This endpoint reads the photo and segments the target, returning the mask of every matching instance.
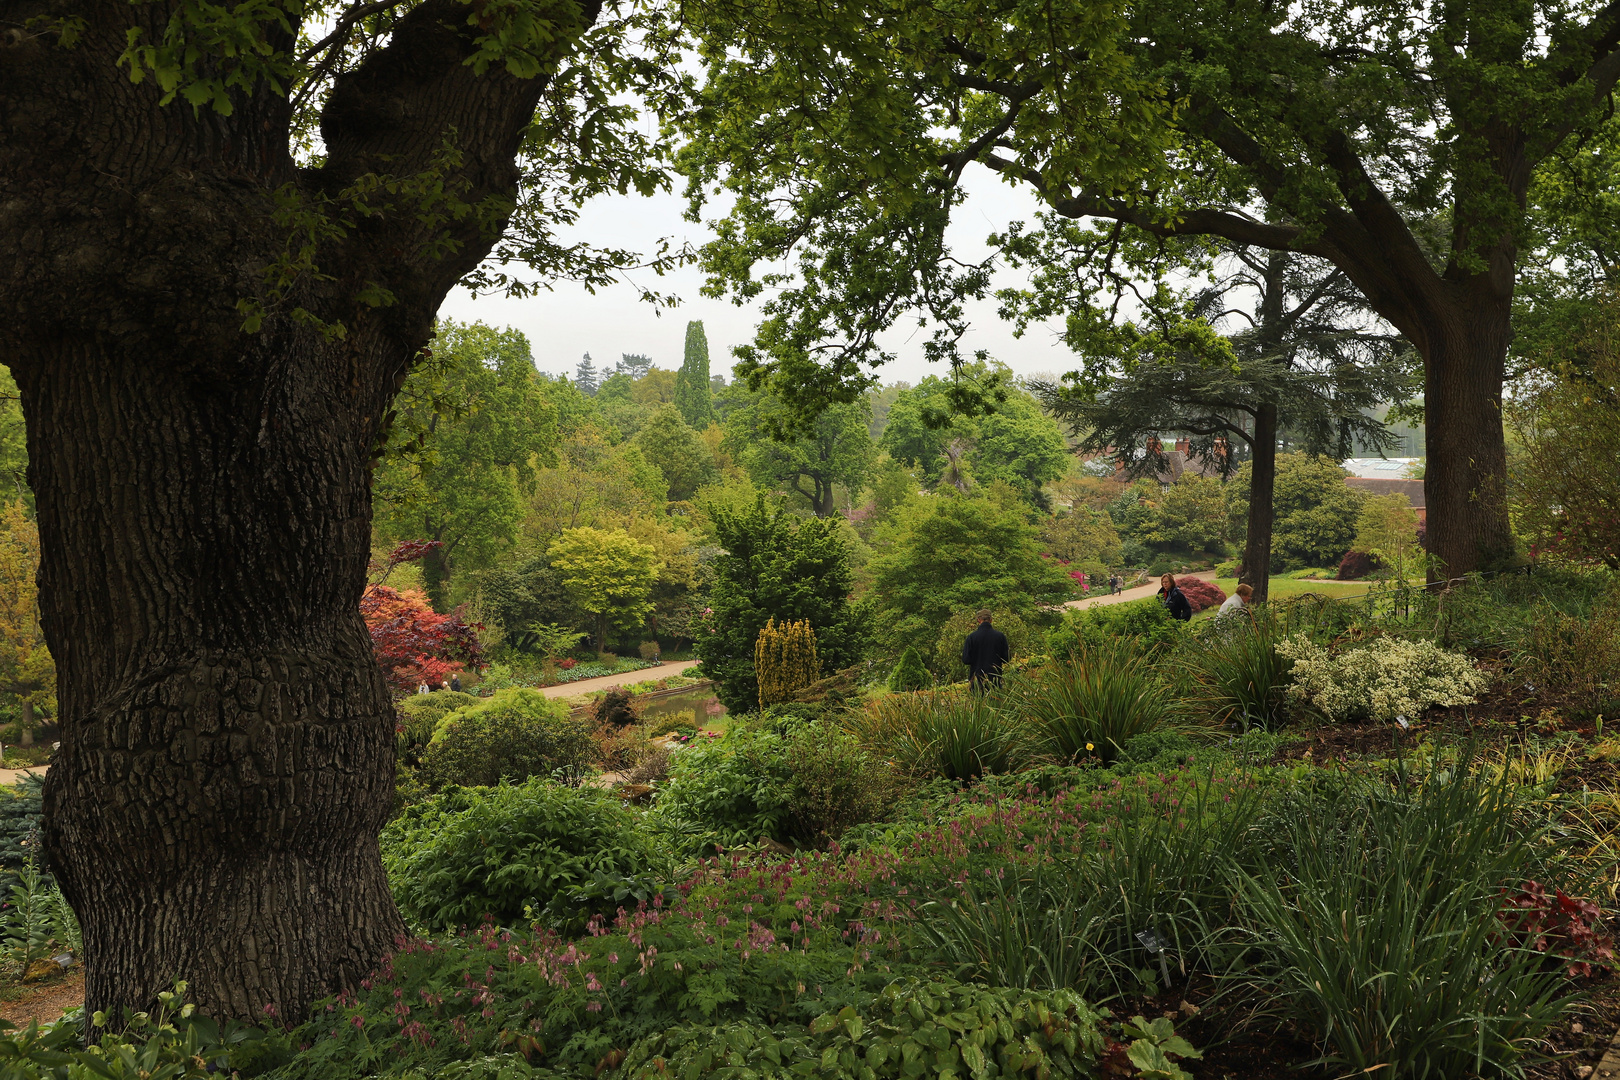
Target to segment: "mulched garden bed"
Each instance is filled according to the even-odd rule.
[[[1318,1057],[1319,1050],[1309,1037],[1291,1025],[1278,1028],[1262,1023],[1249,1024],[1233,1034],[1233,1025],[1243,1019],[1210,1003],[1216,987],[1207,976],[1193,975],[1181,986],[1171,988],[1154,997],[1135,997],[1109,1006],[1115,1016],[1124,1020],[1140,1014],[1149,1019],[1161,1016],[1174,1020],[1176,1031],[1204,1053],[1200,1060],[1180,1063],[1199,1080],[1323,1080],[1331,1074],[1318,1069],[1301,1069],[1298,1064]]]
[[[1620,980],[1607,976],[1587,982],[1588,995],[1578,1008],[1550,1032],[1550,1047],[1555,1059],[1527,1071],[1527,1080],[1577,1080],[1581,1066],[1590,1066],[1594,1070],[1586,1076],[1595,1077],[1595,1069],[1620,1027]]]
[[[1440,737],[1452,742],[1473,739],[1486,744],[1511,742],[1531,735],[1550,736],[1569,732],[1591,743],[1599,736],[1592,718],[1566,692],[1526,682],[1512,674],[1505,659],[1497,654],[1481,654],[1474,657],[1493,678],[1475,705],[1429,709],[1407,732],[1386,723],[1342,723],[1298,728],[1299,738],[1277,749],[1272,764],[1309,759],[1319,764],[1362,757],[1394,757],[1427,738]],[[1605,762],[1585,763],[1572,758],[1562,787],[1613,785],[1617,768]],[[1616,734],[1620,734],[1620,717],[1609,718]]]

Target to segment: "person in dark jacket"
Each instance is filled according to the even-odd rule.
[[[1168,610],[1172,618],[1181,621],[1189,621],[1192,616],[1191,605],[1184,593],[1177,586],[1173,574],[1165,573],[1161,580],[1161,588],[1158,594],[1158,599]]]
[[[459,693],[462,692],[462,686],[458,674],[452,674],[449,686],[449,689],[453,692]]]
[[[999,683],[1003,666],[1010,658],[1010,648],[1005,634],[993,628],[991,624],[991,613],[987,608],[978,612],[979,625],[964,641],[960,661],[969,668],[971,685],[982,693],[993,683]]]

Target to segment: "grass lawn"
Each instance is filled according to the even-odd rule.
[[[1300,580],[1274,576],[1269,580],[1268,589],[1270,597],[1284,597],[1313,592],[1335,597],[1356,596],[1364,594],[1369,589],[1369,583],[1364,581],[1347,581]],[[1217,578],[1214,583],[1229,595],[1234,591],[1238,582],[1236,578]]]
[[[1363,581],[1342,582],[1334,581],[1294,579],[1274,576],[1269,581],[1268,589],[1270,599],[1279,599],[1309,593],[1316,593],[1335,598],[1355,597],[1365,595],[1370,583]],[[1216,578],[1213,582],[1230,597],[1239,582],[1234,578]],[[1211,607],[1194,615],[1194,621],[1214,617],[1219,607]]]

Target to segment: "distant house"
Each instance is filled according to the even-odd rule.
[[[1201,477],[1220,479],[1221,472],[1217,465],[1209,464],[1191,455],[1189,439],[1177,439],[1172,449],[1162,450],[1164,464],[1151,475],[1161,485],[1172,485],[1188,474]],[[1115,476],[1122,480],[1127,479],[1123,465],[1115,461]]]
[[[1346,478],[1346,485],[1372,495],[1383,495],[1398,494],[1405,495],[1416,514],[1419,524],[1426,523],[1426,507],[1423,481],[1416,479],[1394,478],[1374,478],[1351,476]]]

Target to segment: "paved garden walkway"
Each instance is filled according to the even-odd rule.
[[[1070,608],[1082,608],[1127,602],[1144,598],[1156,596],[1159,588],[1159,579],[1155,578],[1149,584],[1121,591],[1118,595],[1108,595],[1105,590],[1100,596],[1095,594],[1085,598],[1066,602],[1064,606]],[[1212,581],[1216,576],[1213,571],[1204,571],[1177,576],[1182,577],[1194,577]],[[1105,578],[1102,589],[1107,590]]]
[[[48,769],[48,765],[40,765],[13,769],[0,767],[0,786],[8,787],[18,782],[26,775],[30,773],[43,777]]]
[[[673,675],[677,675],[698,664],[697,660],[667,662],[656,667],[640,669],[616,675],[588,679],[542,688],[541,692],[549,698],[572,697],[618,686],[654,680]]]

